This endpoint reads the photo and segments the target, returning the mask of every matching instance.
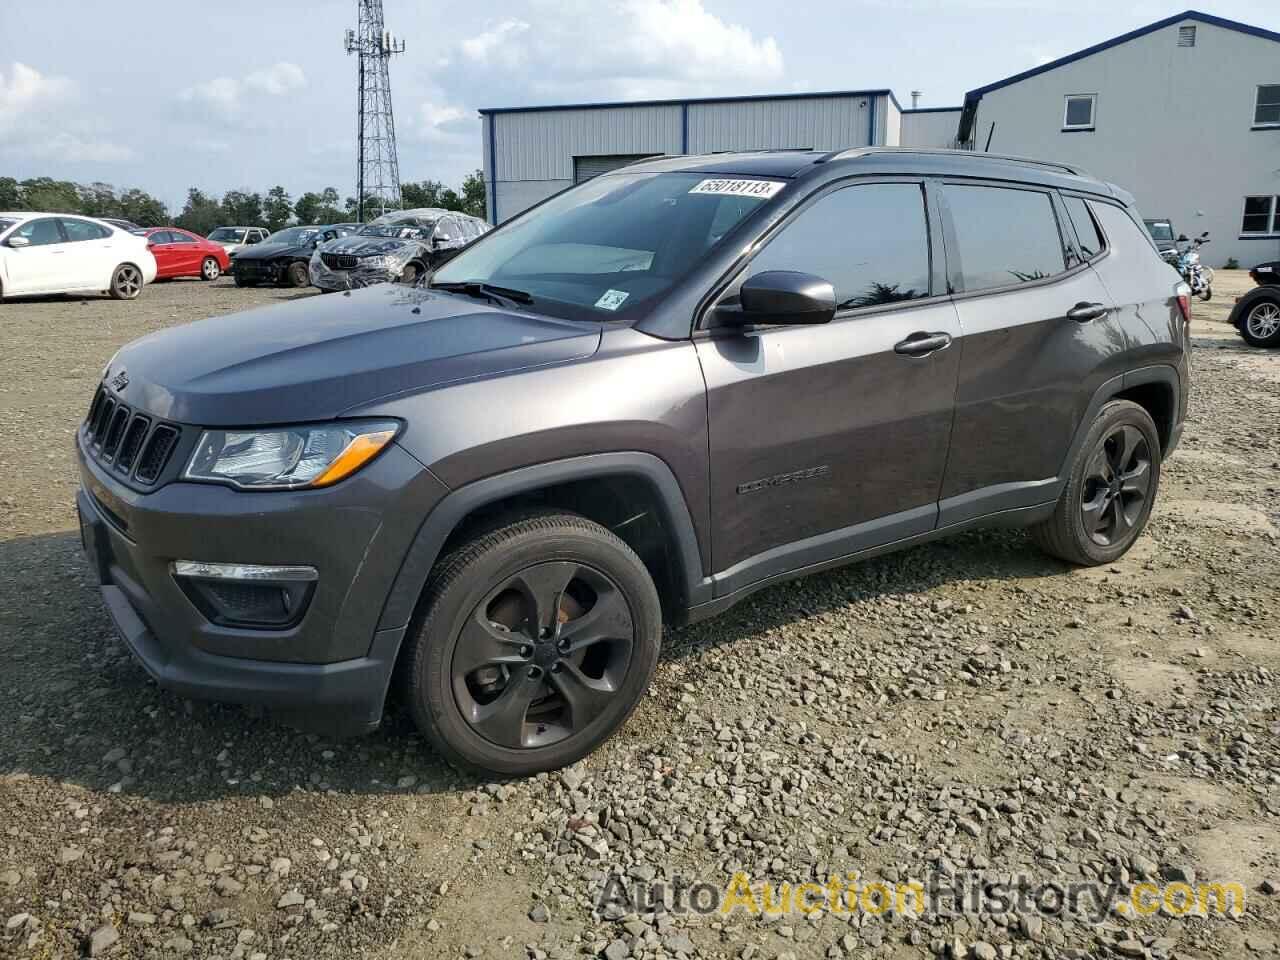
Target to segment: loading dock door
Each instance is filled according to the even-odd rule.
[[[605,173],[613,171],[637,161],[662,154],[638,154],[636,155],[610,155],[580,156],[574,157],[574,183],[579,184]]]

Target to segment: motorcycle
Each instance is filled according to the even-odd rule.
[[[1212,296],[1212,283],[1214,275],[1212,268],[1202,265],[1199,252],[1200,247],[1210,242],[1207,230],[1194,240],[1189,239],[1184,233],[1178,236],[1175,249],[1163,251],[1161,255],[1164,259],[1177,269],[1191,289],[1192,294],[1200,297],[1201,301],[1209,301]]]

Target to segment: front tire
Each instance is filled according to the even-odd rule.
[[[257,285],[256,281],[252,281],[242,276],[239,272],[234,272],[234,282],[237,287],[253,287]]]
[[[512,521],[465,543],[441,562],[425,589],[423,619],[409,642],[402,667],[402,689],[417,726],[446,759],[457,767],[503,776],[525,776],[570,764],[594,750],[619,728],[642,698],[656,667],[661,639],[661,610],[655,586],[639,557],[613,533],[579,515],[550,513]]]
[[[213,281],[218,279],[222,272],[219,264],[216,258],[212,257],[206,257],[202,262],[200,275],[202,280],[207,281]]]
[[[302,262],[295,262],[290,264],[286,272],[285,277],[288,285],[297,288],[308,286],[310,285],[310,281],[308,265]]]
[[[1145,528],[1158,491],[1161,463],[1161,446],[1155,425],[1145,408],[1127,400],[1113,400],[1102,406],[1077,455],[1052,516],[1031,529],[1033,540],[1047,553],[1077,565],[1090,566],[1111,563],[1126,553]]]
[[[109,291],[112,298],[120,300],[135,300],[140,294],[144,284],[140,269],[132,264],[121,264],[114,271],[111,280]]]
[[[1280,292],[1275,296],[1257,296],[1246,309],[1238,328],[1241,335],[1246,342],[1255,347],[1268,348],[1280,347]]]

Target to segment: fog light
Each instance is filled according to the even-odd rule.
[[[237,564],[190,561],[174,561],[171,566],[172,573],[185,594],[207,619],[219,625],[267,629],[287,628],[300,621],[309,602],[318,577],[316,569],[310,566]]]

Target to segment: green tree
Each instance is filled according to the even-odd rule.
[[[183,210],[175,220],[176,225],[205,237],[218,226],[226,224],[228,219],[224,210],[220,203],[197,188],[193,187],[189,189],[187,199]]]
[[[340,195],[336,188],[326,186],[321,194],[320,223],[334,223],[342,220],[344,212],[340,206]]]
[[[301,195],[295,203],[293,209],[294,215],[300,225],[318,224],[322,222],[319,217],[322,201],[320,194],[310,191]]]
[[[17,179],[10,177],[0,177],[0,210],[16,211],[24,209],[20,188]]]
[[[137,188],[130,188],[118,197],[119,215],[143,227],[161,226],[170,223],[169,213],[163,202],[142,190]]]
[[[445,189],[441,181],[425,180],[420,182],[402,183],[401,188],[402,206],[407,209],[411,208],[442,207],[440,196]]]
[[[24,207],[29,210],[74,213],[80,212],[81,201],[79,189],[76,184],[68,181],[56,181],[47,177],[41,177],[23,180],[20,185]]]
[[[293,208],[290,196],[283,186],[277,185],[270,189],[265,202],[262,207],[267,227],[272,232],[282,229],[289,221],[293,215]]]
[[[223,210],[229,225],[246,226],[255,226],[263,223],[263,200],[260,194],[233,190],[225,193],[222,202]]]
[[[462,184],[462,211],[476,217],[483,219],[487,217],[487,195],[485,179],[482,170],[478,169],[465,177]]]
[[[80,207],[78,211],[88,216],[99,217],[117,217],[121,216],[119,201],[116,196],[115,189],[112,185],[100,182],[95,182],[90,184],[78,186]]]

